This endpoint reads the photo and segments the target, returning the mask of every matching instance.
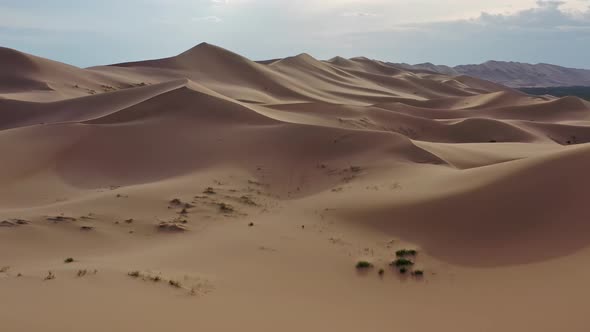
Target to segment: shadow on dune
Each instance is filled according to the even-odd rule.
[[[482,267],[502,266],[538,262],[571,254],[590,245],[590,210],[585,202],[590,194],[590,177],[587,172],[590,162],[590,147],[583,146],[550,156],[490,166],[462,172],[451,182],[464,183],[487,177],[497,177],[487,183],[471,188],[450,192],[440,188],[432,188],[435,192],[440,190],[440,195],[430,199],[374,209],[357,214],[354,218],[368,220],[369,225],[409,241],[419,244],[428,254],[453,264]]]

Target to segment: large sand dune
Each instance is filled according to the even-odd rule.
[[[0,50],[0,319],[2,331],[159,331],[163,330],[250,331],[586,331],[590,323],[587,312],[590,248],[590,210],[586,204],[590,189],[590,103],[574,97],[561,98],[530,96],[497,84],[465,76],[452,77],[425,71],[408,71],[366,58],[318,60],[308,55],[256,62],[210,44],[201,44],[175,57],[82,69],[4,48]],[[424,270],[424,276],[404,275],[389,265],[399,249],[417,249],[414,270]],[[368,260],[375,267],[361,272],[354,268],[358,260]]]

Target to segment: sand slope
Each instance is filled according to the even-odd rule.
[[[213,45],[201,44],[175,57],[82,69],[4,48],[0,49],[0,289],[0,321],[8,331],[147,331],[203,329],[209,331],[356,331],[361,330],[450,331],[586,331],[589,322],[586,312],[590,218],[584,199],[590,194],[590,103],[574,97],[533,97],[497,84],[465,76],[452,77],[425,71],[411,72],[366,58],[319,60],[305,54],[258,63]],[[400,248],[419,250],[414,269],[423,269],[424,277],[403,275],[388,265]],[[354,270],[357,260],[368,260],[375,266],[366,272]]]

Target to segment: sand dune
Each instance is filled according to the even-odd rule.
[[[585,284],[589,277],[590,213],[584,202],[589,190],[590,103],[574,97],[559,98],[531,96],[497,84],[465,76],[451,77],[427,71],[408,71],[366,58],[319,60],[307,54],[256,62],[213,45],[202,44],[174,57],[82,69],[5,48],[0,48],[0,287],[0,319],[6,331],[106,331],[201,329],[209,331],[342,331],[375,330],[434,331],[587,331]],[[411,271],[424,271],[423,277],[404,274],[389,265],[401,248],[418,250]],[[369,270],[354,269],[360,259],[374,264]]]

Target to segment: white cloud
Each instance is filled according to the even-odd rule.
[[[197,22],[206,22],[217,23],[222,22],[222,19],[216,16],[205,16],[201,17],[196,17],[192,18],[192,21]]]
[[[341,15],[344,17],[377,17],[378,15],[374,13],[362,12],[346,12]]]

